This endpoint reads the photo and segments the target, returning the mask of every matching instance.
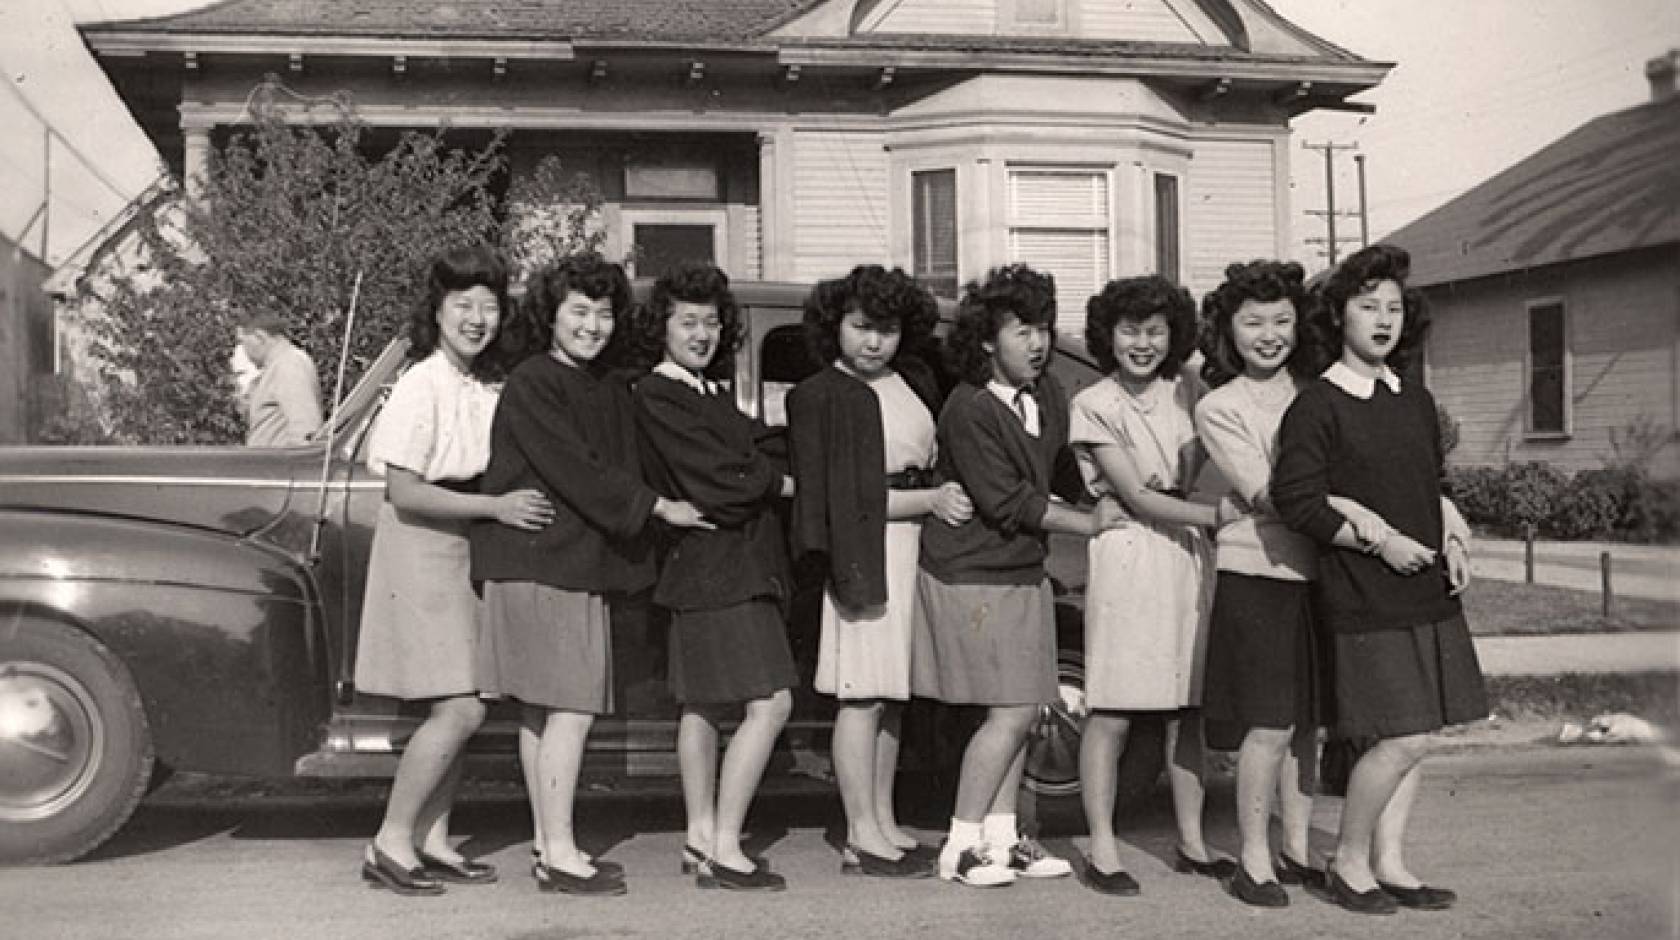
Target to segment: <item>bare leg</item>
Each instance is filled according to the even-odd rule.
[[[1378,819],[1406,777],[1416,766],[1427,750],[1427,735],[1413,735],[1397,738],[1384,739],[1360,758],[1350,776],[1333,868],[1345,883],[1355,891],[1367,891],[1377,886],[1371,867],[1374,832]]]
[[[1422,773],[1421,759],[1402,778],[1394,793],[1378,818],[1373,841],[1372,867],[1374,876],[1381,882],[1402,887],[1418,887],[1422,882],[1409,871],[1404,860],[1404,838],[1410,814],[1416,800]]]
[[[986,719],[970,740],[963,757],[954,814],[958,820],[979,823],[998,798],[999,789],[1015,764],[1039,709],[1036,705],[990,706]]]
[[[1282,850],[1289,858],[1303,866],[1310,866],[1310,846],[1309,841],[1313,796],[1317,788],[1318,744],[1316,729],[1306,727],[1296,729],[1281,764],[1278,785],[1278,804],[1283,840]]]
[[[1238,825],[1241,841],[1240,861],[1252,879],[1261,884],[1276,880],[1269,840],[1272,794],[1287,784],[1278,777],[1292,736],[1292,729],[1255,728],[1248,730],[1238,751],[1236,796]]]
[[[434,859],[459,863],[463,859],[450,843],[450,827],[451,811],[465,768],[465,753],[458,753],[450,768],[423,809],[419,819],[420,846],[424,854]]]
[[[573,819],[574,799],[587,736],[594,719],[593,714],[562,710],[547,710],[538,763],[538,789],[531,794],[544,830],[543,858],[547,865],[581,877],[591,877],[596,871],[587,856],[576,846]]]
[[[989,809],[989,814],[1007,814],[1012,816],[1016,814],[1019,800],[1019,792],[1024,770],[1027,739],[1023,736],[999,786]]]
[[[1117,791],[1118,761],[1124,747],[1130,724],[1128,719],[1116,712],[1092,711],[1086,719],[1081,740],[1079,759],[1082,801],[1090,836],[1088,855],[1090,862],[1099,872],[1112,873],[1122,869],[1114,826],[1114,810]]]
[[[847,842],[868,853],[891,859],[899,858],[901,854],[883,831],[877,803],[877,767],[879,730],[885,704],[880,700],[847,700],[840,703],[832,736],[834,770],[847,822]]]
[[[715,850],[718,753],[719,734],[716,717],[707,710],[694,706],[685,706],[680,715],[677,739],[678,755],[686,817],[686,843],[710,858]]]
[[[745,717],[732,736],[725,751],[717,792],[714,858],[726,867],[739,871],[753,871],[754,863],[741,851],[740,840],[745,818],[776,740],[791,713],[792,701],[791,692],[783,688],[766,698],[749,701],[745,706]]]
[[[1203,837],[1202,815],[1205,799],[1205,766],[1200,717],[1190,712],[1166,723],[1167,772],[1180,839],[1180,847],[1186,856],[1198,862],[1212,861]]]
[[[518,735],[518,751],[522,776],[532,811],[533,831],[532,846],[539,854],[546,839],[536,794],[541,790],[539,784],[540,776],[538,768],[540,756],[542,730],[546,720],[543,710],[532,706],[523,706],[521,710],[521,724]]]
[[[422,819],[428,804],[449,776],[466,741],[482,724],[485,708],[474,696],[458,696],[433,702],[429,715],[410,739],[400,760],[382,824],[374,839],[375,846],[401,865],[409,868],[418,867],[417,836],[428,835],[437,817]]]
[[[897,821],[894,796],[900,746],[903,709],[903,702],[883,700],[874,744],[874,770],[875,780],[873,804],[881,832],[887,841],[900,850],[913,848],[919,843],[913,836],[901,829]]]

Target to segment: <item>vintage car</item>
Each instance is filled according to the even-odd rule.
[[[362,462],[367,432],[405,358],[406,341],[398,339],[372,364],[314,443],[279,450],[238,447],[0,447],[0,863],[48,863],[74,859],[97,847],[124,823],[143,796],[172,770],[272,777],[389,777],[420,713],[395,700],[357,693],[351,680],[367,553],[384,485]],[[596,722],[585,767],[586,790],[624,790],[675,778],[675,706],[665,690],[663,619],[644,603],[626,602],[614,610],[615,715]],[[772,424],[784,423],[787,390],[816,369],[801,338],[801,285],[745,282],[736,289],[750,330],[736,361],[736,405]],[[1054,551],[1064,700],[1046,709],[1030,754],[1028,786],[1034,793],[1065,798],[1076,793],[1084,544],[1058,537]],[[772,766],[770,785],[830,784],[827,754],[832,703],[804,688]],[[513,774],[517,752],[513,713],[495,711],[470,748],[473,771]],[[910,721],[926,748],[907,740],[907,765],[954,770],[946,720],[924,707]],[[807,679],[815,659],[818,587],[809,584],[793,606],[791,641]],[[1053,367],[1071,392],[1098,377],[1078,342],[1062,339]],[[1124,773],[1126,793],[1147,785],[1159,774],[1159,745],[1133,743]]]

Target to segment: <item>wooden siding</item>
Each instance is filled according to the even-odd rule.
[[[1071,0],[1077,4],[1077,23],[1081,38],[1108,40],[1134,40],[1228,45],[1223,33],[1201,10],[1193,0]]]
[[[800,131],[795,132],[793,204],[796,208],[794,279],[811,280],[840,276],[857,264],[889,261],[888,156],[883,146],[883,134],[867,132]]]
[[[863,31],[886,33],[989,35],[996,31],[998,0],[883,0],[882,6],[860,25]]]
[[[1228,263],[1277,256],[1277,168],[1273,143],[1270,139],[1198,138],[1189,168],[1186,204],[1183,208],[1186,286],[1198,295],[1219,285]]]
[[[1569,473],[1598,466],[1613,456],[1612,433],[1622,436],[1635,421],[1648,420],[1671,431],[1678,425],[1675,402],[1677,345],[1680,341],[1680,281],[1671,249],[1550,267],[1527,273],[1429,289],[1433,323],[1427,358],[1432,391],[1460,424],[1460,443],[1449,459],[1460,465],[1497,465],[1514,461],[1544,460]],[[1530,440],[1526,435],[1526,390],[1527,302],[1545,298],[1561,298],[1566,312],[1570,370],[1571,434],[1564,440]],[[1663,456],[1665,477],[1675,474],[1673,446]]]
[[[735,266],[729,272],[733,279],[761,279],[763,275],[763,256],[761,214],[760,207],[753,205],[732,204],[729,208],[730,261]]]

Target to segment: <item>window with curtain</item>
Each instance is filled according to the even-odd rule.
[[[957,232],[956,176],[954,168],[912,172],[913,231],[912,236],[912,274],[920,283],[938,296],[957,297],[959,280]]]
[[[1155,240],[1155,272],[1175,283],[1181,283],[1180,270],[1180,232],[1179,181],[1176,176],[1163,173],[1154,173]]]
[[[1537,436],[1563,436],[1570,432],[1567,324],[1564,306],[1560,301],[1543,301],[1528,304],[1527,418],[1529,434]]]
[[[1059,328],[1072,329],[1083,323],[1086,300],[1112,277],[1112,221],[1110,175],[1107,169],[1036,167],[1014,167],[1008,171],[1009,249],[1010,261],[1022,262],[1056,277]]]

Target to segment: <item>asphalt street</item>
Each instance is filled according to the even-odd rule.
[[[584,844],[626,866],[630,895],[593,901],[538,893],[525,871],[529,831],[522,803],[513,798],[478,800],[459,809],[456,829],[472,836],[465,850],[502,866],[500,885],[454,889],[441,898],[407,899],[364,887],[357,878],[358,855],[378,820],[377,790],[360,796],[203,802],[154,799],[96,858],[63,867],[0,870],[0,936],[11,938],[346,938],[762,938],[941,938],[1226,937],[1495,938],[1651,938],[1676,936],[1680,851],[1680,768],[1652,748],[1468,747],[1432,760],[1412,831],[1410,857],[1419,874],[1461,892],[1462,903],[1450,912],[1360,918],[1294,888],[1291,908],[1267,912],[1241,906],[1211,880],[1170,871],[1174,840],[1165,788],[1123,822],[1129,866],[1144,886],[1139,898],[1100,897],[1069,878],[984,891],[931,881],[893,882],[841,876],[832,842],[840,810],[831,795],[761,799],[752,819],[753,843],[791,883],[785,894],[747,895],[701,890],[677,872],[683,827],[675,798],[591,798],[579,809]],[[1235,848],[1230,781],[1221,778],[1209,798],[1209,836],[1216,848]],[[1077,856],[1085,841],[1077,813],[1048,815],[1045,842],[1056,852]],[[1314,853],[1329,848],[1340,802],[1326,798],[1315,812]]]

